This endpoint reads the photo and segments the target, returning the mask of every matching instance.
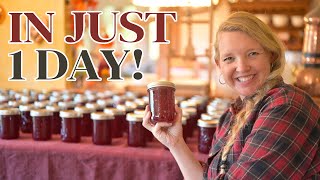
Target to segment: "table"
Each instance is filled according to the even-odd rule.
[[[61,141],[59,135],[53,135],[52,140],[46,141],[33,141],[31,134],[27,134],[21,133],[19,139],[11,140],[4,140],[0,139],[0,180],[74,180],[98,180],[102,179],[113,180],[181,180],[183,177],[176,162],[170,152],[163,147],[160,143],[155,140],[147,144],[147,147],[142,148],[128,147],[126,137],[122,138],[114,138],[112,144],[107,146],[100,146],[92,144],[91,137],[82,137],[81,143],[65,143]],[[195,139],[190,139],[188,144],[196,156],[200,161],[204,161],[208,156],[197,152],[197,147]]]

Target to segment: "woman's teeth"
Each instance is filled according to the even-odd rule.
[[[244,82],[250,80],[255,76],[253,75],[249,75],[251,76],[240,77],[236,78],[241,82]]]

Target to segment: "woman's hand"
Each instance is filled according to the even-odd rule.
[[[159,122],[154,125],[150,123],[151,114],[149,106],[147,105],[145,110],[145,114],[143,120],[143,126],[147,129],[153,133],[154,137],[160,141],[165,146],[170,149],[174,147],[179,141],[183,141],[182,128],[181,120],[182,118],[182,112],[180,108],[176,105],[175,108],[175,112],[176,112],[174,121],[173,123]]]

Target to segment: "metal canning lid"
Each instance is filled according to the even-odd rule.
[[[144,117],[145,111],[143,110],[134,110],[134,114],[136,114],[143,115]]]
[[[191,101],[181,101],[180,104],[181,109],[182,108],[197,107],[197,104],[195,102]]]
[[[34,103],[35,107],[41,108],[45,108],[45,106],[46,106],[51,102],[47,101],[35,101]]]
[[[111,114],[106,113],[102,112],[93,112],[95,113],[91,113],[91,119],[94,120],[114,120],[114,116]]]
[[[121,109],[113,108],[105,108],[104,111],[104,113],[108,113],[111,114],[109,113],[116,115],[125,115],[125,111],[119,110]]]
[[[132,101],[126,101],[125,104],[126,108],[128,111],[132,111],[137,108],[137,104]]]
[[[91,113],[95,111],[95,109],[90,108],[83,106],[77,106],[79,107],[75,107],[74,110],[79,113],[84,114]]]
[[[3,108],[5,109],[0,109],[0,115],[20,115],[20,112],[18,108]]]
[[[60,117],[63,118],[81,118],[82,116],[83,115],[79,113],[74,110],[66,110],[64,111],[60,111]]]
[[[105,106],[112,105],[113,104],[113,100],[111,99],[99,99],[98,101],[97,99],[97,104],[101,106]]]
[[[139,114],[129,113],[126,115],[126,119],[127,121],[138,122],[142,122],[143,120],[143,115]]]
[[[75,106],[73,102],[58,102],[58,106],[60,107],[64,107],[68,108],[73,107]]]
[[[116,108],[121,111],[126,112],[127,111],[127,107],[124,105],[117,105]]]
[[[30,112],[30,116],[36,117],[47,116],[52,116],[53,114],[53,112],[45,109],[40,109],[36,110],[31,110]]]
[[[159,81],[155,82],[152,82],[147,85],[148,90],[149,89],[155,87],[163,86],[167,87],[171,87],[175,89],[175,84],[169,81]]]
[[[17,109],[22,102],[20,101],[8,101],[8,105],[11,107],[16,107]]]
[[[209,115],[215,118],[219,118],[218,119],[221,117],[222,113],[215,111],[210,111],[206,113],[210,114]]]
[[[100,106],[96,103],[86,103],[85,106],[86,108],[95,109],[95,110],[100,108],[102,106]]]
[[[46,106],[46,109],[53,112],[59,112],[60,111],[60,107],[56,105],[50,105]]]
[[[204,120],[200,119],[197,121],[197,125],[200,127],[216,127],[218,125],[219,121],[217,120]]]
[[[29,111],[33,109],[35,109],[35,107],[33,105],[29,104],[25,105],[20,105],[19,108],[20,111]]]
[[[185,118],[190,118],[190,113],[184,110],[182,110],[182,116],[187,117]]]
[[[201,119],[204,120],[212,120],[216,119],[212,116],[208,114],[203,113],[202,115],[201,113]]]
[[[188,113],[190,114],[188,115],[192,115],[190,116],[197,114],[197,109],[195,108],[188,107],[190,108],[182,108],[182,111],[184,111]]]

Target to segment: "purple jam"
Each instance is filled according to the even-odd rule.
[[[30,115],[32,116],[33,122],[33,129],[32,136],[34,140],[38,141],[42,141],[51,139],[51,137],[52,131],[51,133],[52,127],[51,128],[52,122],[52,117],[53,113],[51,111],[44,109],[40,109],[38,110],[31,110]]]
[[[3,139],[15,139],[19,138],[19,129],[21,118],[19,110],[16,108],[9,108],[5,109],[0,109],[0,138]]]
[[[142,122],[143,116],[131,113],[129,113],[126,118],[128,122],[128,136],[127,143],[128,141],[128,146],[137,147],[142,147],[146,146],[146,141],[145,137],[146,129],[142,126]]]
[[[35,108],[34,107],[33,105],[20,105],[19,108],[21,116],[21,123],[20,127],[22,132],[25,133],[32,133],[33,125],[32,118],[30,114],[30,111]]]
[[[118,131],[117,129],[113,129],[112,124],[112,123],[114,120],[114,118],[112,114],[109,114],[101,112],[97,112],[95,113],[91,113],[91,118],[93,121],[93,129],[92,142],[97,145],[110,145],[112,142],[112,132],[114,131]]]
[[[198,151],[201,153],[208,154],[211,148],[213,138],[218,122],[217,120],[200,120],[202,119],[198,120],[199,133],[198,142]]]
[[[81,141],[81,122],[82,116],[75,111],[73,110],[68,110],[66,111],[61,111],[60,114],[61,119],[62,117],[61,136],[61,140],[64,142],[72,142],[76,143]]]
[[[174,121],[175,111],[175,86],[173,83],[165,81],[158,81],[160,82],[155,82],[148,84],[148,91],[150,110],[152,115],[151,118],[151,122],[152,124],[156,124],[158,122],[169,122],[169,123]]]
[[[52,121],[52,134],[60,134],[61,130],[61,122],[62,120],[59,115],[60,108],[57,106],[46,106],[46,109],[53,112]]]

